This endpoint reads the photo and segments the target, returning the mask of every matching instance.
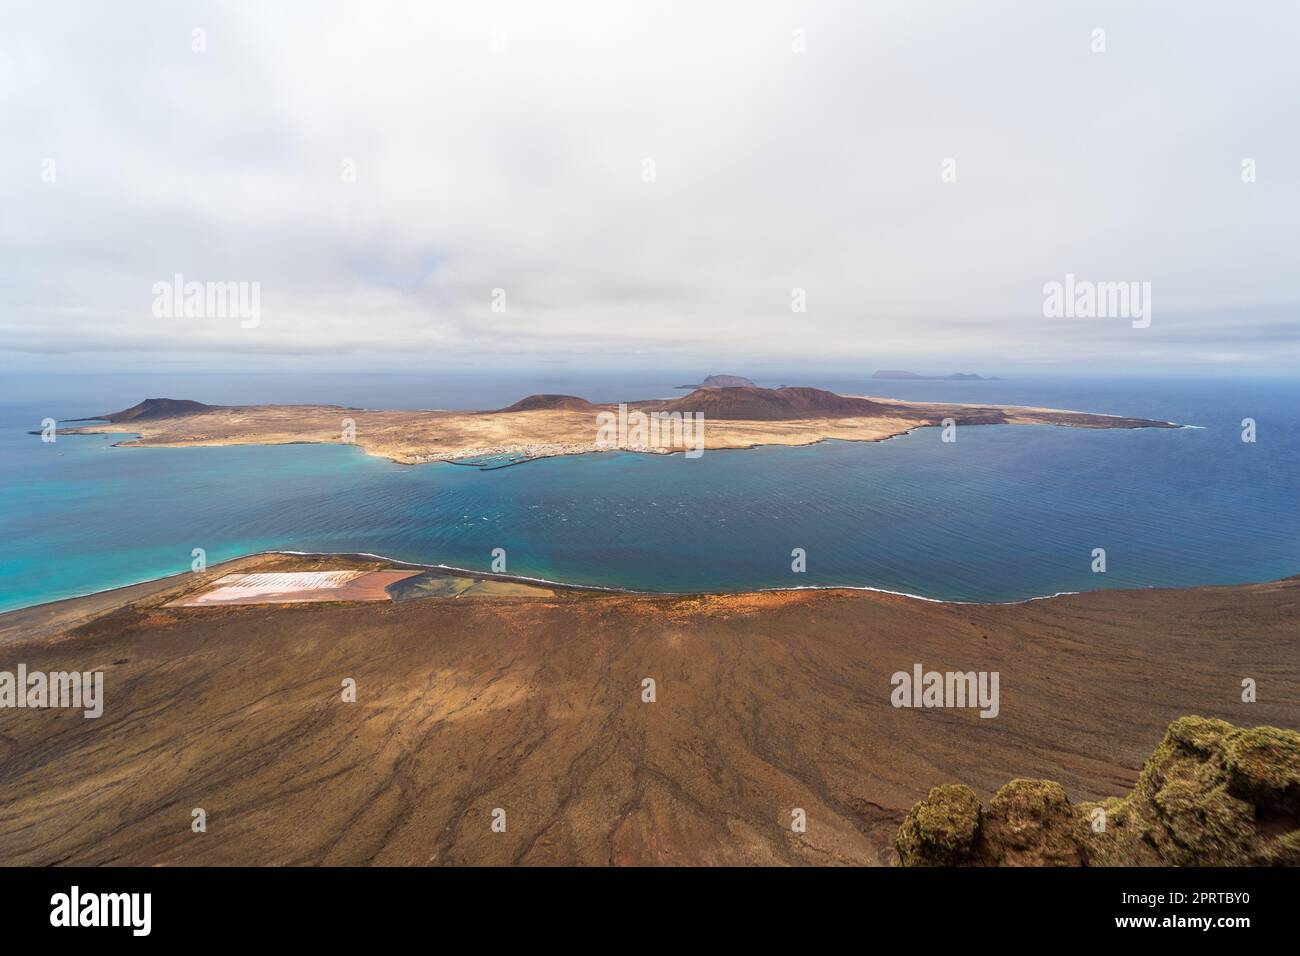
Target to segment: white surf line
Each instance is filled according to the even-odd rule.
[[[699,592],[670,592],[646,591],[618,587],[571,583],[541,578],[464,568],[442,564],[433,564],[403,559],[371,552],[350,551],[343,552],[296,551],[290,550],[275,549],[248,554],[243,557],[275,554],[309,557],[366,557],[397,564],[448,572],[489,580],[518,581],[548,585],[566,588],[631,594],[681,596]]]
[[[1059,597],[1093,592],[1063,591],[1011,601],[997,602],[986,602],[938,599],[908,592],[903,592],[869,586],[841,585],[805,585],[797,586],[752,589],[741,593],[777,592],[806,590],[846,590],[865,591],[908,598],[943,605],[988,607],[993,606],[1011,606]],[[1125,590],[1123,589],[1097,589],[1101,590]]]
[[[857,398],[888,405],[925,405],[938,407],[967,408],[985,410],[993,409],[1005,411],[1011,411],[1084,415],[1132,420],[1140,420],[1178,427],[1185,427],[1173,422],[1141,418],[1137,416],[1083,411],[1050,407],[991,403],[977,404],[954,402],[939,402],[920,400],[898,399],[881,396],[857,395],[844,395],[840,397]]]
[[[1010,601],[990,602],[939,599],[923,595],[863,585],[811,585],[751,588],[733,591],[715,590],[687,591],[653,591],[622,587],[573,583],[531,576],[502,574],[441,564],[433,564],[362,551],[329,552],[272,549],[249,553],[220,561],[208,570],[249,558],[266,555],[280,555],[304,557],[362,557],[413,567],[452,573],[489,580],[532,583],[569,589],[653,597],[695,597],[707,595],[731,596],[755,593],[774,593],[805,590],[847,590],[871,592],[943,605],[984,607],[1011,606],[1067,596],[1115,590],[1150,590],[1155,586],[1111,589],[1107,588],[1091,591],[1062,591]],[[14,608],[0,612],[0,617],[45,605],[65,602],[180,577],[194,572],[183,571],[175,573]],[[1187,588],[1226,586],[1213,584],[1191,585]],[[1177,590],[1186,588],[1163,588]]]
[[[321,552],[278,550],[269,550],[246,555],[252,557],[264,554],[277,554],[308,557],[367,557],[389,562],[495,580],[520,581],[566,588],[645,596],[688,597],[715,594],[726,596],[754,593],[775,593],[806,590],[847,590],[864,591],[908,598],[930,603],[963,606],[1010,606],[1083,593],[1079,591],[1060,591],[1050,594],[1003,602],[986,602],[938,599],[918,594],[862,585],[811,585],[751,588],[735,591],[654,591],[620,587],[570,583],[556,580],[519,575],[511,575],[407,560],[370,552]]]

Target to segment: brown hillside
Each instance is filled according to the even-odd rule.
[[[557,394],[534,394],[519,400],[511,405],[497,411],[502,413],[542,410],[574,410],[579,411],[594,410],[596,406],[585,399],[576,396]]]
[[[136,405],[124,410],[95,417],[112,422],[124,422],[166,418],[199,413],[220,407],[189,400],[180,400],[165,398],[153,398],[144,400]]]

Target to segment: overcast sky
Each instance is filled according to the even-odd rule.
[[[0,37],[0,360],[22,370],[226,368],[413,368],[472,364],[685,367],[742,372],[753,364],[998,372],[1016,368],[1284,371],[1300,360],[1300,4],[1275,2],[1011,3],[592,2],[5,3]],[[1125,318],[1043,318],[1043,285],[1070,273],[1084,280],[1151,282],[1152,324],[1140,330]],[[188,280],[260,283],[260,319],[155,317],[152,287],[179,272]],[[806,290],[806,312],[792,311],[793,289]],[[505,289],[505,312],[493,312],[493,289]],[[1243,182],[1243,160],[1254,161],[1255,182]]]

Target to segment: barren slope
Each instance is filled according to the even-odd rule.
[[[986,800],[1009,778],[1025,776],[1057,779],[1074,801],[1127,791],[1171,720],[1188,713],[1295,729],[1300,692],[1300,580],[1237,587],[1092,593],[1006,606],[947,605],[866,592],[809,591],[681,598],[560,592],[553,597],[428,599],[389,604],[164,609],[161,605],[197,583],[192,579],[100,617],[63,634],[0,645],[0,669],[104,669],[108,704],[98,721],[71,711],[5,710],[0,769],[0,858],[9,863],[396,863],[885,863],[905,811],[937,784],[964,781]],[[889,676],[916,663],[939,670],[999,670],[1002,713],[989,721],[972,710],[894,709]],[[338,567],[349,562],[272,556],[248,562],[261,569]],[[1259,703],[1239,701],[1243,676],[1258,680]],[[791,809],[807,810],[808,833],[791,833]],[[194,807],[208,811],[208,832],[190,832]],[[356,679],[358,702],[340,700],[341,681]],[[495,807],[507,812],[506,833],[489,829]],[[657,681],[657,701],[641,701],[644,678]]]

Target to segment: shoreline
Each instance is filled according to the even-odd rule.
[[[471,449],[457,458],[433,455],[402,458],[386,451],[371,450],[362,443],[309,438],[262,442],[244,441],[194,440],[169,442],[150,439],[141,432],[108,430],[99,425],[58,433],[66,437],[89,437],[95,435],[114,435],[133,436],[132,440],[112,442],[111,448],[176,448],[273,447],[289,445],[354,445],[366,455],[406,466],[445,464],[489,472],[547,459],[577,457],[618,452],[656,457],[672,457],[684,454],[684,449],[661,449],[632,446],[603,447],[595,444],[574,449],[536,452],[535,446],[504,446],[499,449]],[[928,428],[941,428],[938,424],[922,423],[885,434],[856,437],[840,435],[824,435],[804,441],[766,440],[706,447],[711,452],[739,452],[771,447],[799,448],[834,442],[855,443],[881,443],[908,436]],[[1201,426],[1152,420],[1150,424],[1124,427],[1116,430],[1136,431],[1151,428],[1174,431],[1205,428]],[[1073,428],[1087,427],[1067,423],[1041,422],[1025,423],[998,422],[994,423],[976,423],[964,427],[1022,427],[1031,426]],[[507,456],[522,456],[499,465],[484,465],[471,459]],[[1088,413],[1102,417],[1123,418],[1099,413]]]
[[[1242,582],[1192,584],[1185,586],[1102,588],[1083,590],[1067,590],[1006,601],[976,601],[940,599],[921,594],[866,585],[795,585],[779,587],[754,587],[731,590],[678,591],[641,589],[608,585],[582,584],[526,575],[490,572],[441,563],[430,563],[397,558],[375,552],[353,551],[328,552],[285,549],[266,549],[238,555],[215,563],[204,569],[209,573],[222,567],[260,557],[285,556],[312,560],[333,559],[382,562],[397,567],[498,582],[537,585],[560,590],[637,597],[674,599],[689,598],[736,598],[750,595],[795,592],[862,592],[901,598],[946,607],[996,608],[1011,607],[1076,595],[1099,593],[1186,591],[1220,587],[1237,587],[1274,584],[1300,576],[1300,571],[1280,578]],[[55,611],[59,605],[69,605],[136,589],[165,588],[168,583],[195,572],[181,571],[119,585],[0,611],[0,627],[10,615]]]
[[[445,464],[488,472],[553,458],[576,458],[608,453],[622,453],[670,458],[685,454],[681,449],[668,450],[637,447],[595,447],[538,454],[523,453],[522,457],[500,464],[485,464],[471,459],[478,458],[504,457],[521,452],[509,450],[496,454],[469,454],[461,458],[423,457],[413,460],[403,460],[383,452],[369,450],[359,442],[340,442],[321,439],[304,439],[269,442],[235,441],[191,441],[167,443],[149,441],[141,432],[76,429],[59,433],[66,437],[91,437],[97,435],[114,435],[133,436],[133,440],[112,442],[110,448],[177,448],[279,447],[291,445],[352,445],[369,457],[377,457],[402,466]],[[910,436],[920,431],[941,426],[927,423],[912,426],[890,434],[865,437],[824,436],[798,443],[763,441],[709,448],[713,452],[738,452],[772,448],[799,448],[840,442],[848,444],[867,444],[882,443]],[[1184,430],[1204,430],[1206,426],[1152,420],[1150,425],[1130,426],[1115,430],[1136,431],[1152,428],[1175,431]],[[1040,422],[1022,426],[1015,423],[987,423],[981,427],[1048,427],[1077,428],[1082,426],[1060,423]],[[1121,417],[1090,413],[1103,417]]]
[[[111,442],[107,448],[182,448],[279,447],[293,445],[351,445],[367,457],[376,457],[401,466],[440,464],[469,468],[482,472],[498,471],[536,461],[558,458],[578,458],[605,453],[622,453],[670,458],[685,454],[683,449],[657,449],[637,447],[592,447],[539,454],[523,453],[521,457],[498,464],[487,464],[472,459],[510,456],[521,452],[509,450],[485,456],[477,453],[458,458],[426,456],[407,461],[382,451],[371,450],[359,442],[341,442],[324,439],[300,439],[264,442],[248,441],[192,441],[162,442],[152,441],[139,431],[111,431],[102,425],[91,429],[81,428],[60,433],[66,437],[125,436],[131,439]],[[908,437],[925,429],[942,427],[931,423],[921,423],[887,434],[858,437],[827,435],[796,443],[777,441],[761,441],[710,448],[715,452],[738,452],[772,448],[802,448],[835,443],[856,444],[877,444]],[[1189,430],[1204,430],[1206,426],[1151,420],[1149,424],[1118,428],[1123,431],[1135,431],[1155,428],[1174,431]],[[1067,423],[1045,422],[1022,423],[1005,422],[1001,423],[976,423],[988,427],[1024,427],[1028,425],[1070,428],[1086,427]],[[1054,412],[1058,410],[1024,407],[1028,411]],[[1102,413],[1086,413],[1098,417],[1123,418]],[[71,419],[66,421],[103,421],[90,419]]]

